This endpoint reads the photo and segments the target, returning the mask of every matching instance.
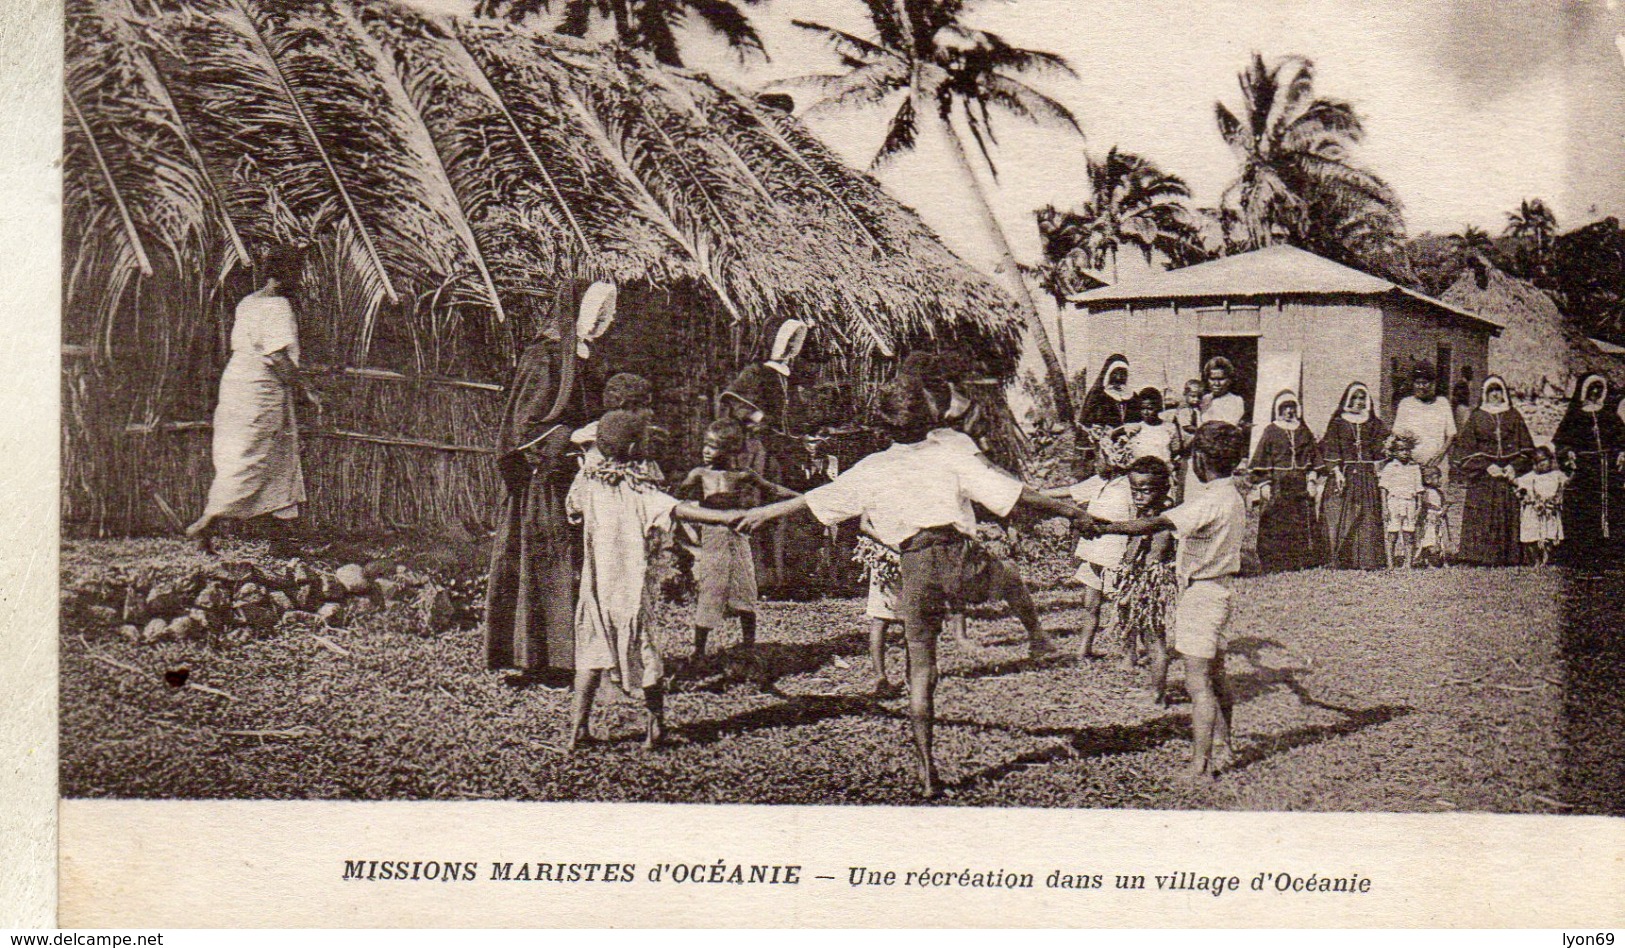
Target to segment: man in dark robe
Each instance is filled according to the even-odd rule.
[[[497,443],[497,458],[505,489],[497,519],[488,584],[485,635],[487,666],[492,669],[517,669],[529,676],[570,671],[574,667],[575,539],[563,504],[577,466],[570,455],[572,431],[587,419],[574,385],[576,356],[571,323],[563,319],[565,340],[549,325],[521,355],[508,392]]]

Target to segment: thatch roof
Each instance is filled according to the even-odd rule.
[[[1167,271],[1147,273],[1139,278],[1075,294],[1069,300],[1092,311],[1117,307],[1130,302],[1228,298],[1340,296],[1369,297],[1398,296],[1417,301],[1445,318],[1463,320],[1493,332],[1500,328],[1493,318],[1468,311],[1366,272],[1360,271],[1301,249],[1282,244]]]
[[[451,324],[524,320],[533,300],[593,278],[695,287],[753,341],[790,315],[818,322],[822,344],[842,356],[886,354],[926,338],[974,342],[1007,364],[1016,352],[1018,311],[1004,291],[949,252],[915,215],[822,146],[796,120],[701,74],[661,67],[642,54],[578,42],[498,22],[436,18],[374,0],[144,0],[139,18],[128,0],[68,0],[67,133],[68,330],[86,342],[112,340],[110,313],[135,274],[219,272],[288,237],[315,239],[348,270],[349,360],[367,362],[375,335],[409,336],[412,347]]]
[[[1443,300],[1500,322],[1504,327],[1500,336],[1490,338],[1488,371],[1501,375],[1514,390],[1530,396],[1566,393],[1579,376],[1593,371],[1607,376],[1614,385],[1625,384],[1625,363],[1598,350],[1543,291],[1482,261],[1478,266],[1463,273],[1443,295]]]

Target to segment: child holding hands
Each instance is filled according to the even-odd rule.
[[[834,480],[799,497],[745,512],[738,528],[749,531],[780,517],[807,510],[828,527],[866,514],[877,540],[899,550],[899,601],[907,647],[911,728],[923,795],[934,798],[940,790],[933,757],[934,694],[937,681],[936,642],[946,613],[987,597],[991,558],[974,542],[975,503],[1003,518],[1020,504],[1083,521],[1086,512],[1068,501],[1049,498],[974,457],[927,437],[938,424],[938,413],[918,379],[902,375],[880,390],[877,415],[892,445],[867,457]]]
[[[697,663],[703,659],[711,630],[720,627],[730,614],[739,617],[742,647],[748,652],[755,645],[757,585],[750,539],[724,526],[700,525],[699,548],[694,560],[693,573],[697,589],[692,660]],[[702,465],[693,469],[678,488],[679,496],[699,495],[701,506],[711,509],[747,508],[746,494],[754,498],[756,489],[791,498],[800,494],[764,479],[758,472],[740,465],[745,438],[744,428],[733,418],[719,418],[707,427],[702,447]]]
[[[1241,567],[1241,555],[1246,523],[1246,504],[1230,476],[1246,455],[1247,437],[1239,427],[1221,421],[1201,424],[1191,446],[1192,469],[1202,488],[1188,495],[1185,502],[1158,515],[1117,522],[1096,522],[1086,532],[1143,537],[1170,530],[1177,539],[1176,574],[1180,591],[1173,618],[1173,645],[1185,661],[1187,688],[1192,697],[1193,752],[1189,775],[1194,780],[1209,780],[1217,773],[1216,758],[1229,755],[1232,700],[1223,672],[1231,607],[1231,584]]]
[[[737,511],[708,510],[691,503],[683,503],[662,492],[641,458],[649,424],[641,413],[619,410],[606,414],[598,423],[595,442],[603,460],[578,472],[566,498],[566,512],[584,527],[584,555],[575,620],[576,673],[567,746],[571,751],[590,737],[589,718],[598,686],[605,675],[629,694],[641,692],[648,713],[645,746],[656,747],[664,741],[662,662],[651,635],[647,586],[649,545],[654,531],[671,528],[674,519],[728,527],[741,516]]]

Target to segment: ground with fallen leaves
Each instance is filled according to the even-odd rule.
[[[1136,673],[1119,665],[1115,635],[1102,635],[1107,659],[1079,665],[1071,657],[1028,663],[1018,625],[1001,611],[972,621],[980,648],[943,643],[938,746],[948,805],[1354,811],[1625,812],[1625,570],[1453,569],[1394,573],[1309,572],[1241,580],[1228,671],[1236,696],[1236,761],[1213,787],[1189,787],[1178,779],[1188,752],[1189,705],[1153,706]],[[219,646],[171,642],[146,647],[70,625],[61,639],[61,788],[65,797],[606,800],[774,803],[915,803],[904,702],[863,697],[870,672],[860,600],[761,604],[763,688],[724,673],[705,676],[667,702],[677,745],[650,753],[641,748],[640,704],[601,697],[594,728],[609,740],[568,757],[560,751],[568,692],[484,670],[479,629],[464,627],[434,637],[382,613],[338,631],[293,623],[266,637]],[[194,555],[177,542],[73,541],[64,547],[63,577],[78,577],[139,562],[189,564]],[[1066,632],[1079,622],[1080,591],[1061,582],[1065,562],[1033,570],[1038,601],[1051,628]],[[687,652],[686,605],[661,607],[659,641],[667,656]],[[891,643],[892,678],[901,675],[901,642]],[[230,555],[259,555],[246,543]]]

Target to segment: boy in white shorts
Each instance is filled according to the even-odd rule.
[[[1229,476],[1246,455],[1247,437],[1239,427],[1223,422],[1202,423],[1191,446],[1192,469],[1203,488],[1187,496],[1185,502],[1155,517],[1094,524],[1093,533],[1135,536],[1171,530],[1178,540],[1176,567],[1180,590],[1172,624],[1173,646],[1185,659],[1187,688],[1192,696],[1193,755],[1189,774],[1192,779],[1209,780],[1217,773],[1216,757],[1229,756],[1232,699],[1224,679],[1223,666],[1231,607],[1231,584],[1241,568],[1241,553],[1246,521],[1246,504]]]

